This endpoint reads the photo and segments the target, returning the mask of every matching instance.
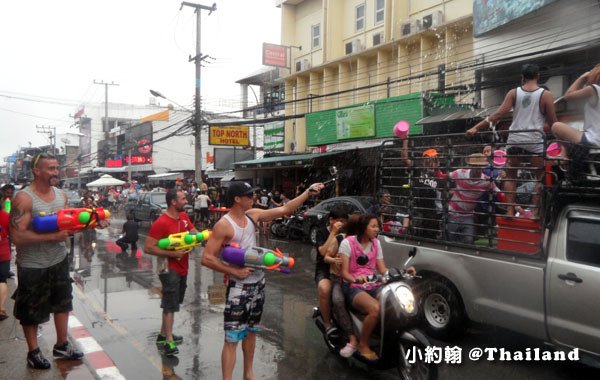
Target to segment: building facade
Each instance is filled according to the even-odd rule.
[[[291,46],[291,69],[285,79],[286,115],[312,114],[324,111],[367,105],[375,107],[367,112],[373,114],[374,131],[368,138],[391,137],[393,125],[399,120],[404,119],[414,122],[424,115],[423,94],[435,93],[450,94],[453,103],[472,103],[473,99],[466,85],[474,82],[474,70],[468,65],[473,56],[472,1],[464,0],[437,1],[385,0],[349,0],[345,1],[325,0],[291,0],[276,2],[282,8],[282,45]],[[307,152],[312,147],[323,145],[321,140],[315,138],[327,133],[336,135],[335,117],[324,124],[318,116],[313,124],[310,117],[288,120],[285,124],[285,152]],[[326,143],[353,142],[353,138],[337,137]],[[388,105],[377,108],[377,101],[385,101]],[[378,114],[387,120],[378,124]],[[366,137],[359,134],[354,140],[362,140]],[[415,103],[405,99],[418,99]],[[413,114],[416,106],[418,112]]]

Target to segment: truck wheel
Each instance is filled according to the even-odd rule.
[[[421,316],[425,329],[430,336],[443,340],[450,340],[460,337],[464,332],[466,321],[466,315],[463,303],[460,297],[451,285],[444,281],[437,280],[433,280],[422,284],[421,301]]]

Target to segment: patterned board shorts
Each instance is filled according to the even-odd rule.
[[[230,280],[227,287],[226,298],[226,305],[224,313],[225,342],[236,343],[244,339],[250,333],[255,333],[259,331],[259,326],[261,319],[265,297],[265,280],[264,278],[258,282],[250,284],[237,283],[236,281]]]

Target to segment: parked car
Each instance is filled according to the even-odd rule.
[[[167,205],[165,197],[166,193],[164,192],[151,192],[147,193],[139,194],[137,201],[128,202],[126,206],[126,212],[133,212],[134,218],[137,221],[148,221],[153,222],[163,213],[167,210]],[[193,218],[194,213],[192,205],[185,205],[185,210],[190,219]]]
[[[335,208],[340,207],[345,210],[346,210],[349,215],[355,213],[365,213],[368,208],[377,201],[372,197],[364,196],[342,196],[328,199],[321,202],[316,206],[306,211],[304,215],[303,226],[304,233],[312,244],[316,244],[316,237],[317,231],[320,226],[325,224],[330,211]]]

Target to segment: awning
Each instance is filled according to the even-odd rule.
[[[345,151],[331,151],[333,152],[328,152],[313,154],[297,154],[276,156],[252,160],[237,162],[234,164],[236,170],[241,169],[264,168],[275,168],[292,167],[303,166],[311,163],[315,159],[342,153]]]
[[[222,178],[226,175],[232,171],[226,170],[215,170],[213,171],[205,171],[205,173],[209,179]]]
[[[93,173],[105,173],[126,172],[130,171],[128,166],[124,166],[122,167],[98,167],[93,169]],[[139,165],[131,165],[131,172],[149,171],[153,171],[153,167],[152,164],[143,164]]]
[[[228,173],[224,176],[221,179],[221,183],[226,182],[227,182],[231,181],[235,179],[235,173],[233,172],[229,172],[231,173]]]
[[[435,115],[425,117],[419,120],[415,124],[421,125],[439,123],[455,121],[459,120],[476,119],[482,119],[488,116],[496,111],[500,106],[493,106],[485,108],[473,110],[467,110],[449,113],[445,114]],[[506,114],[503,118],[507,118]]]
[[[167,173],[163,173],[159,174],[149,175],[148,176],[149,181],[171,180],[175,180],[178,178],[183,178],[183,177],[182,173],[176,172],[173,173],[171,172]]]

